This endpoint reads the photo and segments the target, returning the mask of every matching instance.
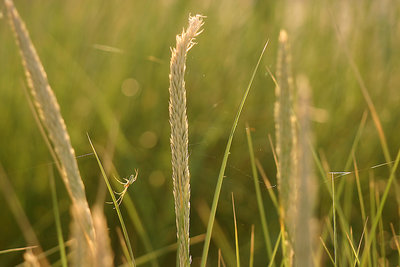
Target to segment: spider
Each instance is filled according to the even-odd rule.
[[[135,174],[130,175],[129,179],[127,178],[123,178],[124,182],[120,181],[119,179],[114,176],[114,177],[118,182],[124,186],[124,188],[121,192],[117,192],[115,191],[113,192],[119,196],[116,202],[118,206],[122,203],[123,198],[126,193],[129,186],[135,182],[138,176],[138,171],[139,170],[135,169]],[[112,202],[108,202],[106,203],[113,204],[113,202]]]

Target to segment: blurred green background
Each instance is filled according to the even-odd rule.
[[[121,177],[132,175],[135,168],[139,168],[139,178],[128,191],[135,204],[154,250],[176,242],[176,231],[171,176],[168,115],[170,47],[175,46],[175,36],[186,26],[189,13],[206,15],[204,31],[197,39],[198,44],[188,53],[186,77],[192,198],[191,203],[191,236],[205,233],[206,228],[199,215],[204,205],[210,206],[228,135],[243,93],[265,42],[269,39],[269,45],[253,84],[235,135],[217,213],[217,220],[222,227],[230,247],[234,249],[234,238],[231,193],[234,191],[242,260],[248,262],[251,225],[255,223],[255,266],[265,265],[266,257],[252,178],[245,132],[245,122],[251,126],[255,152],[272,183],[276,183],[276,169],[268,139],[268,133],[274,138],[274,85],[265,67],[275,72],[277,41],[280,28],[287,28],[292,48],[293,75],[304,75],[312,88],[315,150],[324,156],[331,170],[343,170],[363,114],[368,109],[335,28],[337,24],[343,39],[358,67],[375,105],[387,138],[391,155],[395,156],[399,147],[400,59],[400,3],[396,1],[344,1],[258,1],[254,0],[190,1],[167,0],[161,1],[76,1],[15,0],[15,4],[26,24],[60,105],[77,156],[92,153],[85,133],[89,133],[105,165],[114,166]],[[23,90],[26,84],[20,57],[4,11],[4,4],[0,4],[3,15],[0,24],[0,161],[45,251],[57,245],[49,183],[49,169],[52,159],[34,121]],[[369,114],[355,155],[361,169],[385,162],[376,128]],[[3,195],[0,199],[0,250],[27,245]],[[95,158],[89,155],[78,159],[90,206],[105,188]],[[69,199],[62,181],[56,173],[56,180],[64,234],[67,240],[69,229]],[[118,225],[115,211],[106,204],[105,209],[117,263],[121,263],[121,250],[115,229]],[[276,239],[279,233],[277,215],[260,178],[272,240]],[[317,212],[322,224],[329,211],[330,199],[322,182],[324,178],[319,176],[319,198]],[[136,257],[147,253],[128,216],[124,214]],[[400,228],[396,205],[389,205],[384,211],[385,231],[390,231],[389,222]],[[362,228],[357,198],[354,193],[354,209],[350,209],[348,221],[359,234]],[[22,262],[22,256],[20,252],[0,256],[0,266],[6,266]],[[159,258],[160,266],[174,266],[176,254],[170,253]],[[216,265],[218,247],[212,242],[209,258],[210,267]],[[202,243],[190,248],[195,265],[201,255]],[[386,167],[375,171],[376,180],[386,179],[389,173]],[[48,258],[54,263],[59,257],[57,253]],[[368,196],[368,182],[362,188]],[[349,183],[354,184],[354,176],[348,176]],[[395,201],[392,195],[388,201]]]

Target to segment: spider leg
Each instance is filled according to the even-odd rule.
[[[122,180],[120,180],[115,176],[113,176],[115,180],[119,182],[119,183],[123,185],[126,184],[120,181]]]
[[[120,195],[124,194],[124,191],[126,190],[119,192],[114,191],[114,193],[120,196]]]

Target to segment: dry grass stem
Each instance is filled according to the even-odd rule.
[[[89,242],[93,242],[95,237],[92,219],[86,197],[83,183],[79,172],[74,150],[71,145],[70,138],[67,132],[66,126],[60,112],[60,108],[53,92],[48,82],[46,74],[36,51],[29,36],[29,34],[24,23],[21,19],[12,1],[10,0],[5,0],[5,4],[10,23],[14,31],[15,35],[20,51],[25,72],[32,97],[37,111],[50,139],[61,167],[61,175],[72,200],[74,207],[78,207],[83,212],[79,212],[80,217],[77,217],[84,230],[83,233]]]
[[[194,38],[201,33],[200,29],[203,24],[203,17],[199,15],[189,17],[189,25],[186,31],[176,37],[176,48],[171,49],[172,53],[170,65],[170,85],[169,89],[170,95],[169,108],[171,131],[171,136],[170,141],[171,145],[172,161],[173,195],[174,193],[178,245],[178,256],[179,266],[190,266],[189,243],[189,226],[190,204],[190,177],[188,160],[189,156],[188,151],[188,125],[186,111],[186,94],[184,77],[186,65],[186,56],[188,51],[195,45]]]

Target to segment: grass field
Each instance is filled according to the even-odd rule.
[[[204,239],[217,181],[232,125],[264,45],[269,42],[256,72],[233,138],[218,204],[207,261],[208,266],[218,266],[220,249],[226,266],[236,266],[239,254],[241,264],[247,267],[253,257],[254,266],[264,266],[270,263],[257,197],[246,125],[250,130],[254,156],[271,183],[271,188],[265,185],[262,173],[258,167],[258,181],[272,250],[282,230],[279,213],[271,197],[271,193],[278,197],[277,166],[273,155],[276,145],[274,107],[280,30],[286,29],[291,52],[291,66],[295,88],[305,85],[311,89],[310,122],[313,155],[311,155],[317,193],[311,229],[315,234],[312,259],[315,266],[333,266],[329,253],[338,266],[400,266],[400,191],[395,159],[399,151],[400,104],[400,4],[396,1],[256,1],[75,1],[15,0],[15,5],[28,30],[58,102],[74,148],[90,208],[103,203],[115,265],[124,264],[127,255],[120,241],[120,223],[113,205],[104,204],[111,199],[87,136],[88,132],[113,187],[120,192],[122,187],[112,177],[128,177],[138,169],[138,178],[129,188],[120,207],[137,265],[150,266],[174,266],[176,262],[176,235],[170,144],[169,97],[170,48],[175,47],[176,35],[186,29],[189,15],[201,14],[205,16],[203,30],[188,54],[185,78],[189,132],[189,164],[191,184],[190,235],[195,242],[190,248],[193,266],[200,266]],[[70,240],[72,229],[71,200],[35,121],[25,93],[28,88],[19,52],[3,1],[0,6],[0,173],[1,179],[0,266],[13,266],[24,261],[24,251],[2,252],[7,249],[36,245],[27,239],[25,215],[44,252],[49,250],[48,261],[55,266],[62,266],[60,253],[51,249],[58,247],[56,220],[53,212],[51,178],[54,174],[63,236],[65,241]],[[285,261],[284,246],[279,245],[273,263],[278,267]],[[351,173],[334,175],[335,198],[332,202],[332,171]],[[238,241],[235,239],[235,225],[232,207],[232,192],[234,197]],[[166,249],[152,261],[145,257],[161,249]],[[332,218],[332,203],[336,205],[336,227]],[[254,247],[250,240],[254,224]],[[355,256],[361,239],[359,256]],[[371,249],[365,252],[369,241]]]

